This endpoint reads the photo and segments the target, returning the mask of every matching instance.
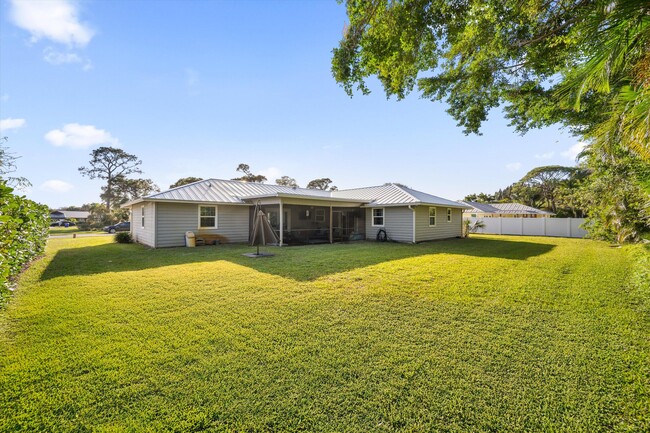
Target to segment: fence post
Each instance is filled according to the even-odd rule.
[[[520,219],[520,233],[523,237],[524,233],[524,220],[523,215]]]
[[[571,219],[571,217],[569,217],[567,218],[568,224],[568,237],[571,238],[572,236]]]
[[[502,217],[499,217],[499,235],[502,235]]]

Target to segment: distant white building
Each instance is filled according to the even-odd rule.
[[[57,210],[50,213],[50,217],[52,221],[70,220],[73,219],[79,222],[85,222],[89,216],[90,212],[86,211],[75,211],[61,210]]]
[[[488,218],[494,217],[515,218],[542,218],[553,217],[554,213],[538,209],[518,203],[483,203],[468,201],[461,201],[459,202],[468,206],[463,212],[463,217]]]

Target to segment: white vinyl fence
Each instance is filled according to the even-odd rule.
[[[588,233],[580,226],[585,222],[585,218],[504,218],[500,217],[494,218],[478,218],[472,217],[464,219],[468,219],[473,223],[480,219],[486,226],[477,230],[476,233],[508,235],[544,236],[582,238]]]

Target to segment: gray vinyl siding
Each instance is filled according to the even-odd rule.
[[[155,240],[154,225],[154,220],[155,214],[154,203],[142,203],[131,206],[131,231],[135,241],[144,245],[151,247],[155,247],[154,238]],[[145,224],[142,228],[142,209],[143,205],[145,210]]]
[[[156,247],[176,247],[185,245],[185,232],[190,231],[195,233],[218,234],[226,238],[227,242],[247,242],[249,234],[249,206],[217,205],[217,229],[199,228],[199,204],[157,203],[157,238]]]
[[[452,222],[447,222],[447,207],[436,206],[436,227],[429,227],[429,206],[419,206],[415,208],[416,210],[416,242],[439,239],[452,238],[462,235],[462,209],[452,208]]]
[[[372,226],[372,208],[366,208],[366,239],[371,240],[375,240],[378,231],[383,228],[386,232],[389,239],[400,242],[413,242],[413,215],[412,210],[407,207],[384,207],[384,227]]]

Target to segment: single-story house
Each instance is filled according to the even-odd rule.
[[[525,205],[517,203],[483,203],[468,201],[459,201],[467,206],[463,213],[463,217],[488,218],[494,217],[517,218],[539,218],[552,217],[554,213],[538,209]]]
[[[50,213],[50,217],[52,221],[69,220],[73,219],[79,222],[85,222],[88,218],[91,212],[85,211],[79,211],[59,210],[55,210]]]
[[[227,180],[208,179],[150,195],[127,203],[121,206],[130,210],[131,233],[136,242],[155,248],[185,246],[185,232],[192,231],[198,237],[209,236],[225,243],[249,242],[255,205],[259,205],[266,214],[282,245],[317,243],[367,239],[373,240],[384,235],[394,241],[415,243],[429,240],[458,237],[462,235],[462,212],[466,205],[394,184],[345,190],[329,191]]]

